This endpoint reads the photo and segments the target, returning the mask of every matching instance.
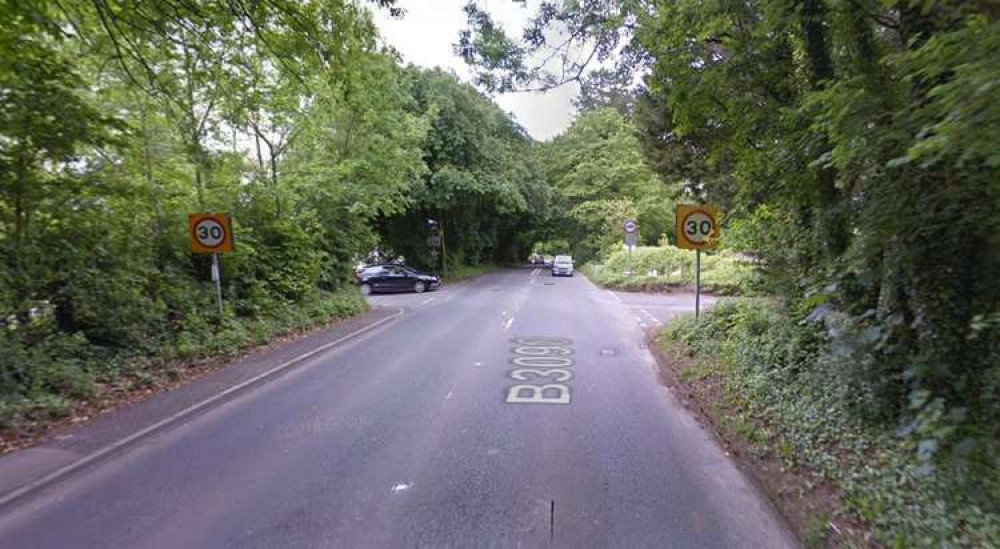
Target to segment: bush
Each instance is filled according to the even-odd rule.
[[[774,445],[794,449],[786,455],[839,485],[851,510],[872,523],[881,542],[904,546],[997,546],[1000,542],[1000,464],[996,457],[997,441],[990,438],[989,429],[979,429],[979,438],[964,451],[926,455],[934,440],[923,434],[898,432],[894,423],[881,416],[857,412],[871,409],[871,400],[877,392],[877,382],[858,374],[859,366],[850,364],[828,339],[826,331],[814,322],[799,322],[793,306],[770,299],[723,300],[699,320],[683,316],[663,329],[662,343],[679,343],[723,378],[729,392],[745,402],[751,414],[775,427],[781,440]],[[968,425],[966,437],[977,431],[974,425]]]
[[[595,282],[605,286],[627,289],[667,289],[673,287],[693,286],[695,282],[695,252],[667,245],[662,247],[636,247],[631,254],[624,250],[617,250],[608,254],[601,264],[587,264],[583,272]],[[706,291],[728,294],[752,292],[756,278],[753,266],[738,260],[732,254],[722,253],[718,254],[703,254],[701,262],[702,286]],[[628,277],[624,274],[630,264],[635,276]]]
[[[262,344],[279,335],[294,330],[307,329],[362,312],[368,305],[354,287],[336,292],[314,290],[296,302],[275,300],[273,308],[253,317],[235,316],[229,308],[226,317],[220,326],[210,305],[200,310],[176,311],[178,331],[165,333],[155,346],[129,349],[96,345],[81,332],[70,334],[59,331],[49,316],[25,322],[12,321],[0,328],[0,428],[21,428],[34,421],[43,421],[68,416],[77,404],[86,401],[94,395],[96,383],[127,388],[152,388],[177,378],[178,370],[169,362],[230,353],[252,345]]]

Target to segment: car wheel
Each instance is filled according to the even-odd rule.
[[[371,294],[372,292],[372,288],[370,284],[365,283],[360,286],[360,290],[362,294],[366,296]]]
[[[426,286],[424,282],[420,281],[416,281],[413,286],[413,288],[414,292],[418,293],[422,293],[426,290]]]

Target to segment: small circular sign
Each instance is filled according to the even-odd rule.
[[[705,211],[695,210],[684,217],[682,221],[682,234],[685,239],[693,244],[703,244],[707,242],[715,235],[716,227],[714,217]]]
[[[636,230],[637,226],[635,221],[633,220],[627,220],[624,224],[624,228],[625,232],[630,233],[634,233]]]
[[[194,226],[194,237],[199,244],[207,248],[216,248],[222,245],[226,238],[226,231],[224,226],[215,219],[211,218],[205,218],[197,222]]]

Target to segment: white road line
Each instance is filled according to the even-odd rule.
[[[449,400],[453,394],[453,391],[451,391],[446,395],[445,400]]]
[[[268,370],[175,413],[151,425],[87,455],[17,489],[0,496],[0,508],[16,499],[102,458],[138,440],[196,412],[224,399],[231,394],[236,393],[289,367],[325,351],[357,336],[370,331],[405,314],[401,308],[395,313],[388,317],[381,319],[332,341],[290,359]]]
[[[621,303],[622,301],[621,299],[615,292],[608,290],[608,294],[609,293],[614,297],[617,302]]]
[[[512,317],[508,319],[504,325],[504,327],[503,331],[506,333],[510,328],[514,320],[514,317]]]
[[[426,299],[421,302],[422,305],[425,305],[435,300],[433,299],[435,298],[431,297]]]

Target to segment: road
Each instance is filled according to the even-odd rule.
[[[314,356],[293,371],[141,443],[134,448],[25,501],[0,518],[0,546],[10,548],[165,547],[481,547],[783,547],[795,545],[779,521],[716,444],[658,383],[630,298],[650,312],[684,307],[678,297],[661,305],[599,289],[581,276],[555,279],[532,270],[508,270],[428,294],[372,296],[372,305],[405,309],[403,316],[352,342]]]

